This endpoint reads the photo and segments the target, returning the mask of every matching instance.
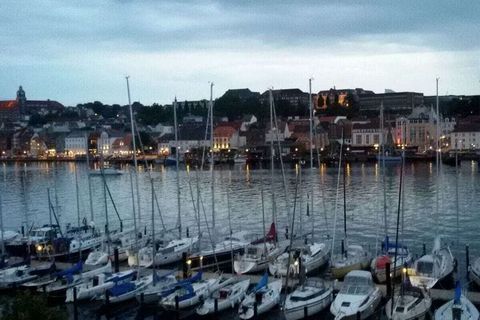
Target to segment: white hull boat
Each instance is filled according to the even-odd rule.
[[[109,303],[113,304],[123,302],[131,299],[135,299],[136,295],[143,291],[147,287],[152,283],[153,279],[153,275],[151,275],[141,277],[136,280],[132,281],[128,281],[120,284],[116,284],[112,287],[107,290],[106,294],[108,294]],[[106,301],[107,297],[104,295],[100,297],[100,300]]]
[[[170,241],[165,247],[158,249],[155,255],[154,263],[152,263],[152,246],[140,249],[138,254],[139,256],[139,266],[145,267],[149,267],[153,265],[160,266],[169,264],[180,261],[184,253],[191,254],[198,242],[198,237],[189,237]]]
[[[171,310],[175,309],[175,300],[178,295],[178,305],[179,309],[184,309],[190,307],[196,306],[203,299],[207,298],[213,291],[217,290],[220,282],[219,278],[215,279],[202,280],[192,283],[185,283],[178,285],[175,289],[175,291],[166,297],[162,298],[159,304],[166,309],[170,309]]]
[[[433,288],[438,282],[450,276],[455,268],[455,261],[451,252],[448,246],[441,248],[440,245],[440,238],[436,237],[434,244],[434,247],[431,254],[425,255],[423,256],[414,263],[413,268],[408,271],[410,281],[413,286],[429,289]]]
[[[117,284],[126,282],[131,280],[135,276],[136,272],[133,270],[128,270],[117,273],[111,274],[106,273],[97,275],[82,283],[76,286],[77,290],[77,301],[88,300],[92,300],[101,296],[105,296],[105,292]],[[69,288],[66,293],[66,302],[73,302],[73,288]]]
[[[345,253],[343,254],[335,255],[331,260],[331,268],[332,276],[337,279],[342,279],[348,272],[355,270],[360,270],[367,269],[370,265],[371,257],[367,251],[363,247],[359,245],[349,245]]]
[[[215,300],[217,300],[217,312],[232,308],[238,304],[242,301],[250,284],[250,279],[241,281],[234,283],[226,286],[214,292],[211,297],[204,301],[196,310],[197,314],[203,316],[209,314],[215,313]]]
[[[288,295],[285,302],[284,313],[286,320],[291,320],[304,319],[306,309],[307,316],[315,315],[328,307],[333,302],[333,288],[325,286],[325,284],[322,280],[310,278],[302,285],[295,290],[295,291]]]
[[[257,302],[257,315],[263,314],[267,312],[277,305],[280,301],[280,296],[282,285],[282,280],[277,280],[256,291],[255,291],[246,296],[240,305],[238,313],[240,319],[252,319],[254,316],[254,306]]]
[[[372,276],[370,272],[358,270],[349,272],[346,276],[341,289],[337,295],[330,308],[330,312],[334,315],[336,320],[343,319],[357,319],[357,313],[360,313],[360,319],[366,319],[374,313],[381,300],[382,296],[380,291],[373,282]]]
[[[428,313],[432,304],[432,300],[428,294],[419,288],[412,287],[410,288],[400,295],[395,295],[394,300],[393,311],[392,308],[392,298],[388,301],[385,307],[386,314],[388,319],[399,320],[418,320],[425,319],[426,314]]]
[[[461,295],[460,298],[454,299],[446,303],[436,310],[434,314],[434,320],[476,320],[480,319],[480,315],[479,312],[472,302],[463,295]]]
[[[241,274],[252,273],[266,270],[271,262],[272,262],[280,255],[284,252],[288,245],[288,240],[274,244],[269,242],[265,244],[259,244],[249,245],[245,250],[244,254],[237,255],[234,260],[234,270],[237,274]]]
[[[302,264],[305,269],[306,274],[315,270],[327,264],[329,260],[329,251],[327,247],[324,243],[314,243],[291,251],[297,251],[296,257],[295,254],[286,252],[277,257],[277,259],[269,264],[269,271],[271,275],[286,277],[289,267],[290,269],[290,275],[293,277],[299,275],[299,268],[300,266],[297,260],[300,258]],[[290,255],[290,263],[288,260]]]
[[[396,278],[401,276],[403,268],[410,266],[413,261],[413,259],[409,252],[406,248],[398,248],[396,260],[395,259],[395,248],[390,248],[386,254],[377,257],[372,260],[371,266],[372,273],[377,282],[382,283],[386,282],[386,264],[390,262],[390,268],[392,277]]]
[[[153,282],[135,297],[139,303],[151,304],[156,303],[160,300],[160,295],[165,289],[174,285],[178,282],[174,275],[171,273],[163,276],[153,275],[158,278]],[[141,299],[143,295],[143,300]]]
[[[471,279],[476,285],[480,287],[480,258],[479,256],[470,267],[469,270],[469,275]]]

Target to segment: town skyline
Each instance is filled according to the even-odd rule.
[[[0,80],[0,100],[7,100],[20,84],[27,88],[32,99],[55,99],[67,105],[97,100],[110,104],[127,102],[125,75],[131,75],[131,91],[133,100],[146,104],[171,102],[176,95],[181,99],[198,100],[209,96],[208,80],[215,82],[214,97],[230,88],[248,88],[262,92],[268,88],[298,88],[308,92],[308,78],[314,77],[313,89],[317,91],[333,87],[342,88],[360,87],[380,93],[387,89],[422,92],[426,95],[435,95],[435,78],[440,77],[440,94],[473,95],[480,93],[479,45],[476,36],[480,33],[477,15],[480,4],[472,1],[455,3],[431,1],[392,3],[365,2],[361,4],[346,1],[333,5],[327,1],[286,3],[266,2],[231,3],[227,1],[181,2],[87,1],[72,6],[60,1],[31,1],[29,6],[15,1],[5,1],[0,6],[0,25],[5,32],[1,35],[4,45],[0,57],[0,65],[4,75]]]

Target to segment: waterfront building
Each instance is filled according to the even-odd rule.
[[[405,117],[400,117],[396,118],[395,143],[398,145],[405,143],[408,147],[416,147],[418,151],[425,151],[435,149],[436,135],[436,125],[437,117],[436,113],[433,109],[433,107],[420,106],[413,109],[409,115]]]
[[[87,146],[87,133],[83,131],[75,131],[68,134],[65,138],[65,155],[66,155],[70,157],[74,157],[80,155],[84,155],[86,154]]]
[[[359,96],[365,94],[374,94],[374,92],[369,90],[364,90],[363,88],[347,89],[336,89],[335,87],[328,90],[323,90],[318,92],[318,94],[314,100],[315,104],[314,106],[318,109],[325,109],[335,105],[343,107],[350,107],[359,102]]]
[[[246,136],[240,134],[241,122],[226,122],[224,123],[219,123],[216,128],[215,126],[214,133],[213,145],[214,143],[213,151],[217,152],[223,149],[237,149],[246,146]]]
[[[476,151],[480,150],[480,123],[465,122],[463,123],[459,123],[456,127],[448,136],[450,141],[449,150],[470,151]]]
[[[288,102],[291,107],[308,106],[309,104],[309,94],[304,92],[297,88],[293,89],[284,89],[272,90],[273,100],[274,98],[275,103],[282,101]],[[261,94],[259,100],[262,105],[269,105],[270,101],[270,94],[268,90]]]
[[[378,115],[380,111],[380,107],[383,102],[384,112],[387,114],[391,114],[406,115],[411,113],[414,108],[423,105],[424,101],[423,93],[411,92],[388,92],[379,94],[369,93],[359,95],[359,111],[363,114],[374,114]]]
[[[372,147],[381,145],[384,141],[384,137],[386,136],[386,129],[382,133],[380,126],[380,120],[377,118],[373,118],[368,121],[364,122],[352,122],[352,147]]]

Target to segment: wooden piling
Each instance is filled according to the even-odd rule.
[[[392,290],[391,271],[391,265],[388,261],[385,266],[386,278],[386,283],[387,299],[391,298],[392,296]]]
[[[115,273],[118,273],[119,271],[119,253],[118,248],[114,248],[114,269]]]
[[[470,277],[469,278],[470,264],[469,249],[469,245],[467,244],[465,248],[466,252],[466,274],[468,281]]]
[[[73,290],[73,299],[74,315],[74,320],[78,320],[78,314],[77,297],[77,287],[74,287]]]

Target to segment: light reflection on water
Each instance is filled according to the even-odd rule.
[[[439,197],[439,219],[436,218],[436,199],[437,181],[434,163],[407,163],[405,169],[405,194],[404,241],[419,253],[423,242],[430,248],[437,223],[439,232],[450,242],[461,242],[454,251],[459,257],[463,252],[463,245],[469,243],[473,254],[480,254],[480,241],[477,230],[480,225],[477,214],[479,206],[480,181],[477,163],[464,161],[459,169],[458,185],[459,191],[459,234],[457,230],[455,179],[455,167],[444,166]],[[61,224],[76,223],[75,163],[14,163],[2,165],[3,181],[1,185],[5,226],[10,229],[18,229],[25,219],[38,225],[49,222],[47,188],[51,189],[54,206],[58,203]],[[228,233],[227,204],[226,195],[229,190],[233,231],[246,229],[262,233],[260,185],[264,184],[266,221],[271,220],[271,178],[269,169],[254,169],[242,166],[220,168],[215,172],[216,226],[217,235]],[[374,247],[376,237],[383,235],[383,193],[381,167],[376,164],[355,164],[347,165],[346,185],[348,234],[350,241],[359,241]],[[299,189],[296,215],[303,214],[302,219],[310,231],[311,218],[306,217],[306,200],[313,183],[314,195],[314,223],[317,239],[331,236],[335,202],[338,168],[323,166],[314,170],[312,176],[308,165],[302,172],[303,186]],[[167,227],[173,227],[177,220],[177,194],[174,168],[155,166],[152,175],[163,217]],[[197,228],[192,201],[190,186],[196,197],[196,171],[191,167],[189,173],[183,168],[180,173],[181,199],[181,212],[184,229],[188,226],[191,233],[196,233]],[[129,224],[132,220],[132,198],[128,173],[117,177],[107,177],[107,182],[121,217]],[[400,166],[391,164],[386,167],[385,186],[390,233],[393,237],[397,209]],[[287,220],[285,193],[281,171],[276,170],[273,190],[275,194],[279,233],[283,236]],[[144,223],[148,225],[151,212],[151,193],[148,172],[141,170],[139,181],[141,204],[140,213]],[[84,163],[78,163],[79,203],[81,218],[90,216],[86,168]],[[94,215],[97,226],[103,225],[105,212],[101,177],[92,177]],[[210,171],[199,172],[201,196],[206,216],[211,217],[211,198]],[[295,183],[295,168],[286,169],[287,196],[290,202],[288,207],[293,210]],[[336,239],[343,238],[343,190],[340,190],[337,210],[338,220]],[[110,203],[108,209],[110,221],[117,221],[113,207]],[[203,218],[201,224],[204,231],[206,224]],[[125,172],[131,168],[126,165]]]

